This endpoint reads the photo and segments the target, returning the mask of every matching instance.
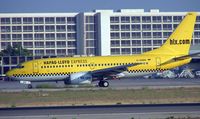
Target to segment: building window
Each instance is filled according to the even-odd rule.
[[[134,39],[141,38],[141,33],[139,32],[133,32],[132,35],[133,40]]]
[[[154,23],[160,23],[161,21],[161,16],[153,16],[152,18]]]
[[[55,30],[55,26],[51,25],[52,26],[45,26],[45,31],[48,32],[54,32]]]
[[[10,26],[1,26],[1,32],[10,32],[11,31]]]
[[[132,54],[141,54],[141,48],[132,48]]]
[[[95,17],[93,16],[86,16],[85,20],[86,18],[86,23],[94,23],[95,21]]]
[[[121,23],[130,23],[130,17],[126,17],[125,16],[121,17]]]
[[[195,39],[194,41],[195,45],[196,45],[200,44],[200,39]]]
[[[173,28],[176,29],[178,25],[179,24],[173,24]]]
[[[171,34],[173,32],[163,32],[163,36],[164,38],[168,38]]]
[[[35,50],[35,55],[38,56],[44,56],[44,50]]]
[[[118,33],[111,33],[111,39],[120,39],[120,34]]]
[[[68,47],[76,47],[76,41],[68,41],[67,44]]]
[[[96,54],[95,51],[96,53],[95,49],[96,48],[86,48],[86,54],[89,55],[95,55]]]
[[[65,56],[66,54],[66,50],[64,49],[58,49],[57,51],[57,55],[61,56]]]
[[[200,24],[195,24],[195,30],[200,30]]]
[[[12,44],[9,42],[1,42],[1,48],[3,49],[5,49],[10,45]]]
[[[194,32],[194,38],[200,38],[200,32]]]
[[[142,26],[142,30],[149,31],[147,30],[151,30],[151,25],[149,24],[143,24]]]
[[[44,19],[41,17],[35,17],[34,19],[34,23],[37,24],[44,24]]]
[[[68,25],[67,27],[67,31],[70,32],[75,32],[76,30],[76,25]]]
[[[12,40],[22,40],[22,35],[20,34],[12,34]]]
[[[62,48],[66,47],[66,42],[64,41],[58,41],[56,42],[57,44],[57,48]]]
[[[22,42],[13,42],[12,44],[14,47],[21,46],[22,46]]]
[[[163,30],[172,30],[172,24],[163,24]]]
[[[46,48],[55,48],[55,42],[46,42]]]
[[[161,29],[161,24],[153,24],[152,28],[153,26],[153,30],[161,30],[162,28]]]
[[[35,48],[44,48],[44,42],[35,42]]]
[[[200,22],[200,16],[197,16],[196,18],[196,22]]]
[[[10,24],[10,18],[1,18],[1,24]]]
[[[119,17],[110,17],[110,22],[113,23],[119,23]]]
[[[22,22],[21,23],[21,18],[12,18],[12,24],[21,24]]]
[[[130,33],[128,32],[122,32],[121,34],[121,38],[124,39],[130,39]]]
[[[161,46],[162,44],[162,40],[153,40],[153,45],[156,46]]]
[[[24,42],[24,48],[33,48],[33,42]]]
[[[96,40],[86,40],[86,47],[95,47],[96,45]]]
[[[22,27],[20,26],[12,26],[12,32],[22,32]]]
[[[146,52],[151,51],[151,48],[143,48],[143,52]]]
[[[23,19],[23,24],[32,24],[33,22],[32,18],[30,17],[26,17],[24,18]]]
[[[67,17],[67,23],[70,24],[75,24],[76,22],[76,17]]]
[[[172,22],[172,16],[163,16],[163,22]]]
[[[31,26],[23,26],[23,32],[33,32],[33,27]]]
[[[162,33],[160,32],[153,32],[153,38],[162,38]]]
[[[173,21],[176,22],[181,22],[182,20],[182,16],[173,16]]]
[[[119,31],[119,25],[112,25],[110,26],[111,30],[112,31]]]
[[[140,17],[138,16],[132,16],[131,19],[132,23],[140,23]]]
[[[141,46],[141,40],[132,40],[132,46]]]
[[[56,39],[59,40],[66,40],[66,34],[64,33],[57,33],[56,35]]]
[[[34,26],[34,31],[37,32],[44,32],[44,26]]]
[[[132,31],[140,31],[140,25],[134,25],[136,24],[132,25],[131,26]]]
[[[44,40],[44,34],[34,34],[35,40]]]
[[[33,34],[23,34],[24,41],[25,40],[33,40]]]
[[[48,56],[52,56],[53,55],[54,57],[55,53],[55,50],[46,50],[46,55]]]
[[[56,23],[59,24],[65,24],[65,17],[57,17],[56,19]]]
[[[111,47],[116,47],[120,46],[120,41],[116,40],[112,40],[114,41],[111,41]]]
[[[54,17],[46,17],[45,20],[45,24],[54,24],[55,22]]]
[[[10,34],[1,34],[1,40],[11,40],[11,38]]]
[[[143,16],[142,18],[142,22],[145,23],[150,23],[151,21],[151,17],[149,16]]]
[[[51,34],[46,34],[46,40],[55,40],[55,34],[53,33],[49,33]]]
[[[121,49],[122,53],[123,54],[131,54],[131,52],[130,48],[123,48]]]
[[[143,38],[151,38],[151,32],[142,32]]]
[[[145,46],[151,46],[152,45],[151,40],[142,40],[142,45]]]
[[[120,49],[118,48],[111,48],[111,54],[114,55],[119,55],[120,53]]]
[[[65,32],[66,30],[66,26],[64,25],[57,25],[56,27],[56,31],[59,32]]]
[[[121,31],[130,31],[130,25],[121,25]]]
[[[95,32],[86,32],[86,39],[96,39],[95,34]]]
[[[68,55],[76,55],[76,49],[68,49]]]
[[[130,46],[131,45],[130,40],[122,40],[121,42],[121,46]]]
[[[76,39],[76,33],[68,33],[67,36],[68,39]]]

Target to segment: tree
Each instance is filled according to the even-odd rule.
[[[0,56],[31,56],[32,55],[27,49],[23,49],[21,45],[17,45],[13,47],[10,45],[8,45],[6,49],[5,49],[0,52]]]

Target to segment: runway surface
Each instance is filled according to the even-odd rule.
[[[157,88],[174,87],[199,87],[200,85],[200,79],[122,79],[120,80],[109,80],[110,86],[109,88],[119,89],[122,88],[135,88],[148,87]],[[26,89],[27,87],[28,86],[18,83],[20,82],[14,81],[0,81],[0,90],[13,89]],[[60,87],[65,87],[64,83],[61,81],[57,83],[55,82],[33,82],[32,84],[34,88],[38,85],[43,84],[49,84],[54,86],[52,87],[57,87],[62,88]],[[98,83],[99,82],[93,82],[92,85],[94,85]]]
[[[133,105],[117,105],[89,106],[74,106],[56,107],[52,107],[22,108],[0,108],[0,119],[10,119],[14,118],[16,119],[21,118],[26,119],[30,118],[39,119],[47,119],[45,118],[52,119],[48,117],[53,117],[61,119],[63,119],[67,117],[73,117],[76,119],[78,117],[82,119],[87,117],[87,119],[97,119],[96,117],[100,118],[98,119],[109,118],[109,119],[123,117],[123,119],[130,119],[130,117],[139,118],[150,118],[169,116],[173,115],[173,116],[177,115],[182,116],[186,115],[192,117],[190,116],[200,117],[200,104],[198,103],[194,103],[192,104],[159,104]]]

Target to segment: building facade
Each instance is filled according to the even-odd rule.
[[[161,12],[156,9],[150,10],[150,12],[146,12],[142,9],[123,9],[118,11],[108,10],[96,10],[92,12],[74,13],[0,13],[0,50],[5,49],[8,45],[15,46],[19,45],[27,49],[35,56],[61,56],[84,55],[121,55],[138,54],[157,48],[163,44],[167,38],[173,31],[177,26],[186,14],[186,12]],[[193,44],[200,44],[200,12],[198,12],[193,39]]]

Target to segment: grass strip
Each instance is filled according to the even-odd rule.
[[[116,90],[112,89],[102,90],[75,90],[55,91],[48,91],[26,92],[25,91],[19,92],[1,92],[0,95],[0,107],[11,107],[32,106],[52,106],[73,105],[92,105],[113,104],[151,104],[172,103],[181,103],[200,102],[200,88],[181,88],[159,89],[152,89],[145,88],[141,89],[136,89]]]

